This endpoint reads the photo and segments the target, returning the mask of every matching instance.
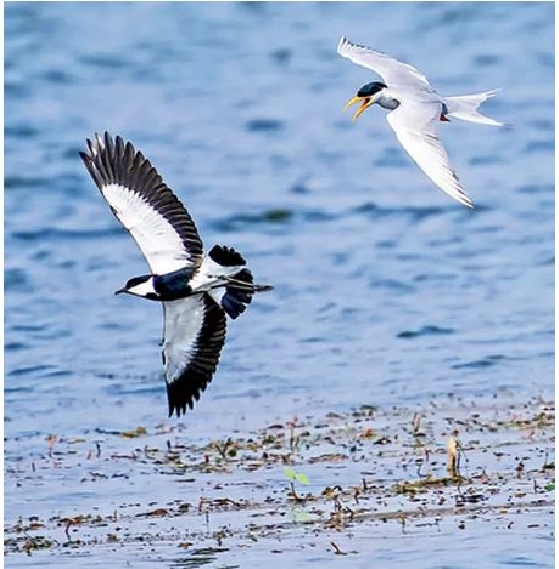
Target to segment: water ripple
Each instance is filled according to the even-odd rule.
[[[452,335],[455,331],[451,328],[440,327],[435,325],[423,325],[420,329],[416,330],[405,330],[398,333],[397,336],[399,338],[403,338],[408,339],[426,336],[441,336]]]
[[[496,365],[506,359],[507,359],[505,355],[501,354],[494,355],[490,355],[483,358],[474,360],[464,363],[458,364],[454,364],[451,369],[482,369],[492,367]]]
[[[20,268],[13,268],[11,269],[6,269],[4,273],[4,282],[5,290],[17,292],[28,293],[33,290],[28,277],[27,270]]]
[[[103,229],[65,229],[46,227],[38,230],[16,231],[11,234],[11,238],[22,241],[55,241],[80,240],[86,240],[110,237],[123,234],[121,227],[110,227]]]
[[[246,123],[246,127],[247,131],[252,132],[276,132],[282,129],[284,123],[280,120],[274,119],[268,119],[263,118],[259,119],[252,119]]]

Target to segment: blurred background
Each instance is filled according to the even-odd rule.
[[[404,405],[439,397],[511,392],[520,397],[552,392],[554,353],[554,8],[552,3],[12,3],[5,9],[5,381],[6,458],[43,444],[46,433],[76,433],[95,428],[124,428],[166,420],[167,406],[158,344],[163,323],[159,305],[111,294],[131,277],[147,272],[140,252],[109,211],[78,158],[86,137],[105,130],[131,140],[154,164],[194,217],[207,249],[217,243],[236,247],[247,259],[257,281],[276,285],[274,293],[259,295],[243,317],[230,324],[226,345],[215,379],[192,413],[183,418],[190,436],[200,438],[313,410],[347,409],[361,404]],[[443,95],[461,95],[502,87],[501,93],[483,106],[485,114],[515,125],[512,131],[455,121],[441,124],[441,136],[455,167],[477,208],[471,212],[436,189],[401,149],[379,108],[371,108],[354,125],[342,106],[374,75],[335,54],[342,34],[355,41],[389,53],[418,67]]]

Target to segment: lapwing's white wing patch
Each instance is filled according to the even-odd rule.
[[[412,66],[406,63],[399,61],[384,53],[373,50],[364,46],[355,44],[350,41],[346,37],[342,37],[337,48],[337,52],[342,56],[349,59],[354,63],[362,66],[373,71],[381,77],[386,84],[393,87],[398,86],[405,86],[423,90],[432,91],[432,88],[427,79],[422,73]]]
[[[227,282],[226,278],[234,275],[245,265],[231,266],[224,266],[217,263],[209,256],[205,256],[199,269],[189,283],[193,290],[209,290],[221,281],[225,284]]]
[[[224,310],[206,293],[190,296],[180,300],[163,303],[164,313],[164,327],[163,358],[166,369],[167,390],[170,416],[176,411],[177,416],[186,412],[187,406],[191,408],[210,382],[216,369],[225,340],[226,322]]]
[[[106,132],[103,137],[96,135],[94,143],[87,139],[89,153],[80,153],[83,162],[114,214],[130,233],[144,255],[153,273],[164,274],[186,267],[198,268],[202,260],[202,243],[193,220],[180,201],[166,185],[151,163],[129,143],[124,144],[122,138],[117,136],[114,143],[110,135]]]
[[[436,126],[439,121],[441,113],[441,104],[437,102],[430,103],[424,102],[405,101],[396,109],[387,115],[387,120],[394,131],[400,143],[427,176],[442,190],[461,203],[469,207],[473,207],[472,203],[459,181],[457,176],[450,164],[448,156],[436,133]]]

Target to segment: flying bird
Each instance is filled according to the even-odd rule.
[[[464,205],[473,208],[473,204],[451,166],[446,152],[438,137],[436,128],[440,121],[449,122],[449,115],[465,121],[496,126],[506,126],[505,124],[477,112],[478,107],[490,97],[495,95],[496,90],[465,96],[443,97],[434,90],[424,75],[412,66],[397,60],[388,55],[351,42],[343,36],[336,49],[339,54],[355,63],[371,70],[381,77],[382,81],[370,82],[359,89],[356,96],[347,103],[345,109],[356,103],[362,103],[352,119],[354,120],[369,107],[375,103],[391,111],[387,116],[387,121],[394,131],[400,143],[422,170],[439,188]]]
[[[144,155],[119,136],[114,140],[106,132],[103,136],[95,135],[95,141],[86,140],[88,153],[79,152],[82,161],[113,213],[128,231],[145,257],[151,272],[131,279],[114,294],[125,293],[162,303],[164,322],[162,358],[166,376],[169,416],[186,413],[186,407],[192,408],[213,377],[224,344],[226,328],[226,315],[233,319],[240,317],[256,292],[273,290],[273,286],[253,284],[252,272],[247,268],[245,259],[232,248],[216,245],[204,256],[202,243],[193,220],[183,205]]]

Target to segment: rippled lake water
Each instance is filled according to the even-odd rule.
[[[160,366],[161,309],[154,304],[111,295],[129,278],[146,272],[141,254],[110,213],[77,157],[87,136],[106,130],[130,140],[149,157],[192,214],[207,248],[219,242],[242,250],[259,282],[274,283],[276,292],[259,295],[245,316],[230,325],[226,345],[213,383],[184,421],[189,439],[197,441],[319,410],[348,410],[365,402],[380,406],[421,404],[436,396],[474,397],[506,392],[519,398],[552,394],[554,370],[554,8],[552,3],[243,3],[13,3],[5,11],[5,468],[44,450],[48,433],[75,436],[98,429],[120,429],[157,424],[166,418],[166,396]],[[437,190],[402,151],[379,108],[371,108],[354,124],[342,105],[373,75],[335,54],[341,34],[414,63],[443,95],[465,94],[501,87],[503,91],[484,105],[485,113],[513,125],[514,129],[498,129],[455,121],[441,125],[441,138],[477,208],[470,212]],[[8,475],[5,492],[6,520],[32,515],[40,502],[43,513],[80,504],[81,497],[67,480],[63,496],[48,481],[29,499]],[[535,545],[527,544],[528,560],[538,567],[549,566]],[[409,551],[396,562],[422,567]],[[483,534],[471,541],[483,548]]]

